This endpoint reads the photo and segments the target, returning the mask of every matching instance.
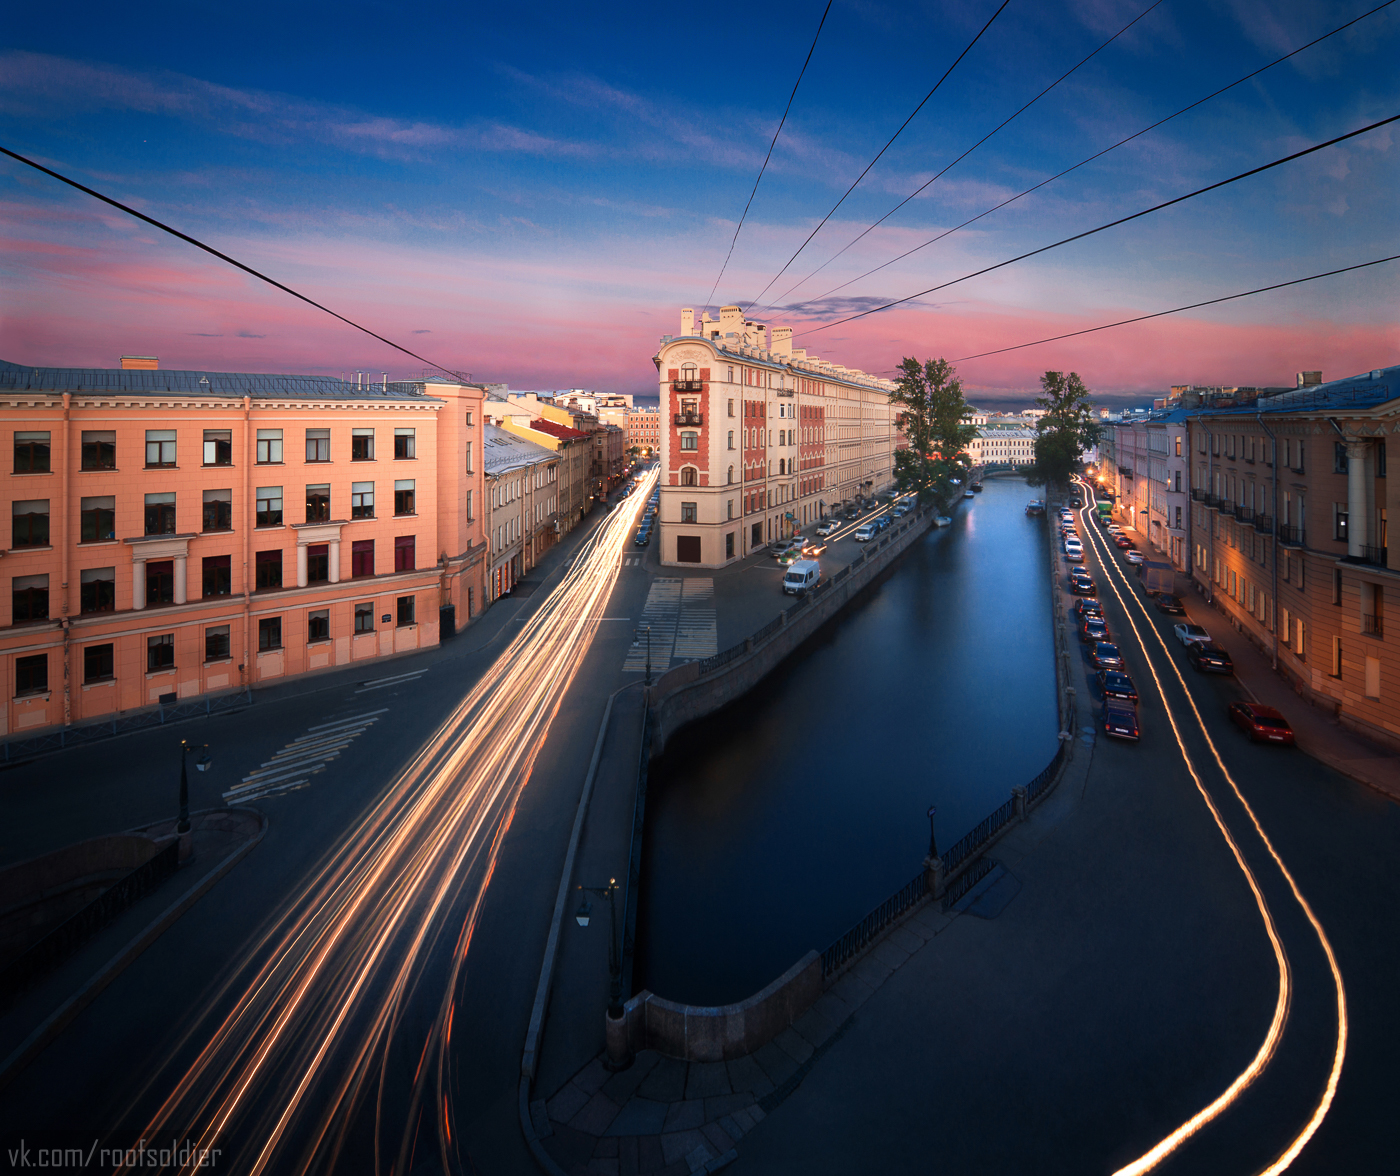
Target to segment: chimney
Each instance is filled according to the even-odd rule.
[[[1322,383],[1322,371],[1303,371],[1297,373],[1296,379],[1297,379],[1296,387],[1301,388],[1318,385]]]
[[[772,332],[772,338],[771,348],[774,355],[781,358],[790,358],[792,354],[791,340],[793,331],[791,327],[775,327]]]
[[[154,356],[143,356],[125,355],[120,357],[120,365],[122,370],[159,370],[158,358]]]
[[[693,308],[683,308],[681,312],[681,330],[680,332],[682,336],[690,336],[694,335],[694,312]]]

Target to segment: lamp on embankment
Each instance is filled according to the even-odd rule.
[[[621,989],[621,948],[616,917],[615,896],[619,888],[615,878],[604,888],[579,886],[581,892],[607,897],[609,902],[610,924],[609,951],[610,996],[605,1020],[606,1044],[605,1068],[614,1071],[626,1070],[632,1063],[634,1058],[627,1039],[627,1024]],[[585,900],[574,914],[579,927],[587,928],[591,918],[591,903]]]
[[[189,807],[188,798],[188,754],[193,751],[207,750],[208,744],[194,745],[182,739],[180,758],[181,762],[179,796],[179,815],[177,823],[176,832],[180,839],[179,857],[182,862],[191,856]],[[205,753],[196,760],[196,771],[203,772],[208,771],[213,762]]]

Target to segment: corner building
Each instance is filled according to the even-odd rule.
[[[715,321],[706,312],[698,324],[691,309],[682,310],[680,335],[663,337],[654,359],[660,379],[660,556],[663,566],[721,567],[741,559],[770,541],[789,536],[849,504],[869,499],[892,488],[895,450],[902,445],[889,395],[895,384],[821,359],[791,346],[792,328],[774,328],[770,342],[767,325],[745,319],[739,306],[726,306]]]
[[[482,524],[482,388],[434,381],[367,385],[321,377],[158,370],[150,360],[144,369],[54,369],[0,363],[0,450],[9,462],[10,539],[0,561],[0,670],[4,691],[0,735],[41,730],[147,707],[172,694],[182,700],[435,645],[446,627],[464,626],[483,607],[486,545]]]

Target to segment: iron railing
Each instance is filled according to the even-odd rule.
[[[1277,535],[1279,542],[1288,545],[1302,547],[1304,542],[1304,528],[1286,524],[1278,526]]]
[[[1361,561],[1371,565],[1383,567],[1387,566],[1387,548],[1365,545],[1361,545],[1359,557]]]
[[[34,944],[0,971],[0,1002],[22,991],[38,977],[58,963],[128,908],[151,892],[178,869],[179,841],[173,840],[141,866],[131,871]]]
[[[1273,530],[1273,520],[1272,516],[1265,514],[1255,514],[1253,522],[1256,531],[1267,534]]]
[[[1197,488],[1193,488],[1190,493],[1193,501],[1199,502],[1204,500],[1205,496],[1205,492],[1201,489]]]
[[[826,979],[866,948],[883,929],[922,899],[927,892],[926,872],[921,870],[915,877],[878,906],[832,944],[822,954],[822,977]]]
[[[1253,508],[1242,504],[1239,504],[1234,507],[1234,516],[1238,521],[1247,522],[1252,521],[1253,515]]]
[[[708,673],[725,665],[735,658],[743,655],[750,647],[749,643],[745,641],[700,661],[699,665],[701,674]]]
[[[1013,796],[940,856],[946,872],[951,872],[1011,821],[1016,814],[1016,800]]]
[[[1212,493],[1206,493],[1204,498],[1205,504],[1209,507],[1218,509],[1221,505],[1221,500],[1219,496]]]
[[[982,857],[961,874],[945,889],[941,902],[942,910],[946,912],[954,906],[979,882],[994,868],[995,864],[991,858]]]
[[[674,424],[679,427],[690,426],[695,427],[699,427],[703,426],[703,413],[692,413],[682,412],[673,414]]]
[[[1371,614],[1362,614],[1361,621],[1362,632],[1367,635],[1377,637],[1384,637],[1383,615]]]
[[[1034,803],[1044,792],[1048,785],[1054,778],[1066,754],[1066,741],[1061,741],[1056,753],[1049,763],[1027,786],[1027,802],[1028,806]]]
[[[699,392],[703,391],[704,381],[700,380],[677,380],[672,382],[675,390],[679,392]]]
[[[755,631],[751,638],[754,644],[756,645],[763,640],[782,627],[785,615],[781,614],[766,625]]]

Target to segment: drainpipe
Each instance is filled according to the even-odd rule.
[[[65,727],[71,725],[71,633],[69,584],[70,576],[70,544],[68,540],[67,528],[70,517],[72,460],[70,449],[71,393],[64,392],[62,401],[63,405],[60,451],[64,474],[61,504],[63,525],[59,528],[61,551],[61,578],[60,621],[62,633],[63,689],[63,723]]]
[[[1264,421],[1262,413],[1257,413],[1258,422],[1271,441],[1271,464],[1273,484],[1271,506],[1273,547],[1271,552],[1272,578],[1273,614],[1270,619],[1272,632],[1272,668],[1276,671],[1278,667],[1278,632],[1277,619],[1278,581],[1278,471],[1276,438]]]
[[[250,639],[252,578],[255,574],[252,552],[253,533],[256,522],[255,512],[256,508],[251,483],[256,452],[253,430],[251,426],[251,396],[245,395],[242,403],[245,448],[244,471],[244,492],[242,498],[242,509],[244,542],[243,565],[243,594],[242,663],[240,667],[240,686],[247,691],[251,686]]]
[[[1205,493],[1208,497],[1212,493],[1213,481],[1213,453],[1214,445],[1213,434],[1202,418],[1202,428],[1207,438],[1207,472]],[[1211,570],[1215,557],[1214,549],[1215,527],[1213,523],[1209,528],[1209,539],[1210,563],[1207,567],[1206,595],[1208,601],[1213,603],[1213,582],[1211,578]]]

